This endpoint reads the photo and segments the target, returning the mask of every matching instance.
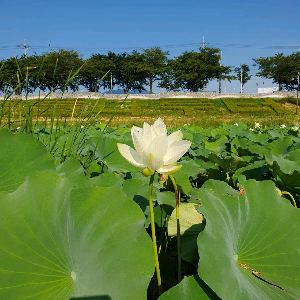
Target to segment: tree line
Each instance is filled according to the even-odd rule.
[[[140,52],[135,50],[130,53],[124,52],[119,54],[109,51],[106,55],[100,54],[93,54],[85,61],[79,52],[72,50],[62,50],[48,52],[38,55],[15,57],[0,61],[0,89],[3,93],[14,92],[19,96],[22,92],[31,93],[38,89],[42,91],[76,91],[83,85],[89,92],[99,92],[100,88],[107,89],[117,86],[126,93],[132,90],[144,91],[148,85],[151,95],[154,82],[158,82],[157,86],[168,91],[174,91],[183,90],[195,92],[200,90],[204,91],[209,81],[215,79],[222,80],[226,79],[230,81],[236,79],[241,80],[242,86],[251,78],[249,65],[244,64],[237,67],[224,66],[220,64],[220,49],[208,47],[201,48],[197,51],[186,51],[172,59],[168,58],[170,51],[163,51],[158,47],[144,49]],[[272,57],[252,59],[258,68],[257,76],[270,79],[275,83],[279,85],[279,89],[293,90],[297,88],[297,76],[300,69],[300,51],[289,55],[277,54]]]

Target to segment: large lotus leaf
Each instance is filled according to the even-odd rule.
[[[194,235],[196,231],[197,235],[203,228],[203,216],[200,214],[198,212],[195,208],[196,204],[192,203],[182,203],[179,207],[180,229],[180,234],[182,235],[186,233],[190,235]],[[174,210],[169,220],[168,225],[168,235],[171,236],[176,236],[177,234],[177,226],[176,211]]]
[[[74,182],[74,184],[79,183],[81,184],[79,185],[83,185],[83,183],[87,182],[88,178],[85,174],[85,171],[79,161],[75,159],[68,157],[65,161],[57,166],[56,165],[56,170],[57,174],[63,177],[66,177]]]
[[[236,136],[232,141],[231,144],[233,152],[234,151],[240,156],[246,155],[250,155],[253,153],[249,151],[249,145],[253,145],[253,142],[250,141],[245,137]]]
[[[240,192],[234,189],[225,182],[212,179],[209,179],[204,183],[202,187],[207,189],[210,191],[223,195],[227,195],[236,196],[240,194]],[[199,190],[198,195],[199,197],[201,192]],[[201,202],[201,199],[200,200]]]
[[[127,195],[129,198],[134,200],[141,208],[144,212],[146,209],[148,205],[149,207],[149,182],[148,184],[145,182],[138,179],[132,178],[134,179],[130,179],[123,181],[123,190]],[[155,187],[153,190],[153,195],[155,195]]]
[[[178,189],[179,190],[184,193],[187,194],[189,194],[192,188],[192,186],[189,180],[189,176],[184,172],[183,171],[179,171],[173,175],[175,179]]]
[[[191,276],[189,277],[184,277],[180,283],[164,293],[159,297],[159,300],[218,300],[220,299],[198,276]]]
[[[299,163],[291,161],[286,160],[283,158],[278,158],[280,157],[275,158],[273,157],[274,161],[269,166],[270,170],[274,176],[276,181],[279,185],[280,188],[284,190],[290,189],[294,190],[295,189],[300,189],[300,172]],[[294,170],[297,169],[299,170]]]
[[[271,151],[271,154],[281,156],[279,155],[286,156],[291,153],[291,151],[293,143],[292,139],[289,137],[285,137],[287,138],[282,138],[271,142],[268,146]]]
[[[68,299],[72,297],[78,297],[98,295],[107,295],[114,299],[146,299],[147,288],[154,271],[154,260],[151,240],[143,228],[144,218],[143,214],[136,203],[128,199],[124,192],[113,188],[87,186],[83,188],[73,189],[73,182],[52,173],[44,172],[37,172],[27,177],[26,181],[14,193],[1,195],[0,230],[0,299]]]
[[[228,173],[233,173],[238,169],[247,165],[249,164],[240,157],[236,156],[232,157],[233,156],[227,156],[223,158],[220,157],[220,156],[213,153],[208,156],[209,160],[215,163],[216,163],[223,169],[225,173],[230,172]]]
[[[268,171],[268,167],[266,166],[266,162],[263,160],[259,161],[256,161],[252,164],[245,167],[239,169],[233,174],[232,179],[236,186],[238,184],[236,183],[241,183],[249,179],[262,179],[258,177],[260,177]]]
[[[228,141],[228,138],[224,135],[223,135],[219,137],[219,138],[212,141],[206,141],[205,144],[205,149],[210,150],[215,152],[219,152],[225,149],[225,145]]]
[[[195,161],[189,158],[181,161],[177,164],[182,166],[181,169],[181,170],[189,176],[196,178],[199,173],[200,172],[204,172],[205,170],[205,169],[200,167]]]
[[[296,161],[298,160],[299,162],[300,156],[300,149],[294,149],[294,150],[287,158],[287,159],[292,161]]]
[[[201,278],[223,299],[253,300],[300,299],[300,238],[299,234],[300,220],[300,210],[296,209],[287,201],[278,195],[273,182],[269,181],[258,182],[254,180],[243,182],[244,194],[236,197],[223,195],[201,188],[201,205],[199,211],[204,214],[206,221],[206,227],[198,236],[198,247],[200,258],[198,271]]]
[[[249,147],[249,151],[254,154],[258,154],[256,155],[263,157],[268,153],[269,153],[270,150],[265,147],[265,145],[255,144],[250,144]]]
[[[44,145],[32,136],[21,133],[13,133],[6,129],[0,129],[0,191],[10,192],[18,188],[25,180],[27,175],[35,171],[55,171],[54,162],[52,157],[46,150]]]
[[[132,165],[122,156],[118,150],[117,146],[118,140],[111,138],[94,138],[89,139],[90,145],[90,150],[95,151],[95,155],[96,159],[103,162],[108,167],[109,171],[115,171],[119,173],[131,171],[135,171],[137,168]]]
[[[199,232],[203,230],[205,226],[202,215],[195,209],[196,204],[192,203],[182,203],[179,208],[180,227],[181,243],[181,254],[183,259],[189,262],[194,261],[198,259],[197,239]],[[173,210],[170,218],[168,224],[168,235],[173,237],[177,235],[177,227],[176,210]]]
[[[118,175],[119,174],[109,173],[104,173],[90,179],[89,178],[89,182],[93,185],[104,187],[114,187],[118,189],[122,189],[122,184],[123,186],[124,179],[116,175]]]
[[[264,133],[262,134],[253,134],[248,137],[249,139],[250,140],[254,142],[259,143],[263,145],[267,143],[268,142],[270,138],[268,134]]]

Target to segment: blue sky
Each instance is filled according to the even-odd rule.
[[[75,0],[49,1],[24,0],[16,1],[0,0],[0,59],[5,59],[15,55],[20,55],[25,51],[19,46],[25,42],[29,47],[26,54],[41,53],[60,48],[78,50],[86,59],[93,53],[106,54],[109,50],[117,53],[125,51],[129,53],[133,50],[138,50],[142,48],[159,47],[170,52],[170,58],[175,57],[186,51],[196,50],[202,45],[203,35],[207,46],[216,47],[222,49],[222,61],[223,65],[235,67],[244,64],[250,65],[252,74],[256,74],[257,68],[252,66],[252,58],[266,57],[281,53],[287,55],[300,50],[300,5],[298,0],[281,1],[277,0],[253,1],[208,1],[190,0],[186,1],[172,0],[154,0],[150,1],[134,0],[123,1],[119,0],[91,0],[79,1]],[[254,76],[244,87],[246,93],[256,92],[256,83],[261,87],[276,86],[269,80]],[[240,92],[239,81],[233,81],[226,84],[226,93]],[[218,91],[218,82],[211,82],[205,90]],[[154,92],[161,91],[155,87]],[[225,87],[223,82],[222,87],[222,93]]]

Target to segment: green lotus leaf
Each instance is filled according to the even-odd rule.
[[[196,161],[189,159],[191,158],[187,158],[187,159],[181,161],[177,164],[182,166],[181,169],[181,173],[182,171],[184,172],[189,176],[196,178],[199,173],[200,172],[204,172],[205,170],[205,169],[200,167],[199,165],[194,162]]]
[[[187,261],[191,262],[198,259],[197,243],[197,239],[199,232],[203,230],[205,225],[203,220],[203,216],[196,211],[196,204],[192,203],[182,203],[179,208],[180,225],[181,243],[181,250],[182,258]],[[168,235],[173,237],[177,235],[177,227],[176,210],[173,210],[170,218],[168,224]]]
[[[254,154],[258,154],[256,155],[263,157],[268,153],[271,151],[264,146],[266,145],[254,144],[250,144],[249,147],[249,151]]]
[[[272,154],[274,155],[281,156],[279,155],[286,156],[290,153],[293,143],[292,139],[290,137],[286,137],[286,138],[275,140],[268,144],[269,149],[270,149]]]
[[[114,299],[146,299],[147,288],[154,271],[154,260],[151,239],[143,228],[144,218],[142,211],[133,201],[129,200],[124,192],[113,188],[86,186],[82,188],[73,188],[73,182],[52,173],[44,172],[37,172],[27,177],[26,181],[14,193],[1,195],[0,230],[0,299],[67,299],[75,297],[106,295]]]
[[[210,179],[205,182],[202,187],[207,189],[212,192],[223,195],[239,196],[240,192],[234,189],[225,182],[212,179]],[[197,194],[200,195],[200,192]]]
[[[285,190],[290,189],[295,190],[300,190],[300,167],[299,169],[300,164],[296,162],[292,161],[284,160],[286,159],[278,157],[274,158],[273,156],[274,161],[270,164],[269,168],[273,175],[275,180],[278,184],[280,188],[280,189]]]
[[[130,199],[134,200],[140,207],[144,212],[148,205],[149,207],[149,183],[147,183],[138,179],[132,178],[134,179],[130,179],[123,181],[123,190],[127,195]],[[155,192],[154,188],[152,192]]]
[[[78,160],[68,157],[65,161],[57,166],[56,165],[56,170],[57,174],[63,177],[66,177],[74,182],[74,184],[78,183],[83,186],[83,183],[87,182],[88,178],[85,174],[82,166]]]
[[[194,235],[194,232],[198,232],[198,233],[202,230],[203,226],[203,215],[199,214],[195,207],[197,205],[193,203],[183,203],[179,206],[180,228],[180,234],[182,235],[188,231],[189,234]],[[177,226],[176,211],[174,210],[169,220],[168,225],[168,235],[171,236],[176,236],[177,234]]]
[[[249,140],[254,142],[257,143],[264,145],[265,144],[269,141],[270,138],[268,134],[267,133],[264,133],[260,134],[253,134],[248,137]]]
[[[232,179],[236,186],[238,184],[236,183],[241,183],[249,179],[261,179],[258,177],[262,177],[268,170],[268,167],[266,166],[266,162],[263,160],[259,161],[256,161],[252,164],[245,167],[239,169],[233,174]]]
[[[158,300],[195,300],[221,300],[198,276],[191,276],[189,277],[185,277],[180,283],[164,293],[160,296]]]
[[[180,191],[186,194],[189,194],[192,188],[192,186],[189,180],[189,176],[184,172],[180,170],[180,171],[176,173],[173,175],[174,177],[179,190],[182,190]]]
[[[93,185],[104,187],[114,187],[118,189],[122,189],[123,182],[124,182],[123,178],[120,177],[113,173],[104,173],[90,179],[89,178],[89,182]]]
[[[236,156],[232,157],[233,156],[227,156],[223,158],[213,153],[208,156],[209,160],[213,162],[218,164],[224,171],[225,173],[230,172],[228,173],[233,173],[238,169],[247,165],[249,164],[240,157]]]
[[[95,155],[96,159],[103,162],[108,167],[109,171],[115,171],[119,173],[126,172],[135,171],[137,168],[132,165],[122,156],[118,150],[117,146],[118,140],[111,138],[94,138],[89,139],[90,146],[90,150],[95,151]]]
[[[225,148],[225,145],[228,141],[228,139],[224,134],[217,139],[213,141],[206,141],[205,144],[205,149],[210,150],[215,152],[219,152]]]
[[[206,227],[198,236],[198,249],[200,257],[198,272],[201,278],[223,299],[253,300],[296,299],[300,298],[300,238],[299,234],[300,220],[300,210],[296,209],[287,201],[278,195],[274,183],[270,181],[258,182],[250,180],[243,183],[244,195],[232,197],[211,192],[205,188],[201,190],[201,199],[202,203],[199,210],[204,216],[206,220]]]
[[[25,180],[27,175],[35,171],[55,171],[54,162],[52,156],[47,151],[44,145],[36,139],[33,136],[21,133],[13,133],[6,129],[0,129],[0,191],[9,192],[13,191],[19,187]]]

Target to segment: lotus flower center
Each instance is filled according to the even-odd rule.
[[[73,279],[75,282],[76,278],[76,274],[73,270],[71,273],[72,280]]]

